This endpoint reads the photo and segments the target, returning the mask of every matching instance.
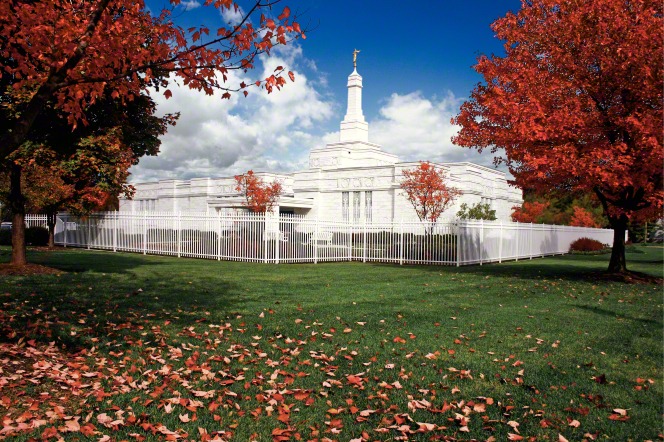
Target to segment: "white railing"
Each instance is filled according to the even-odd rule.
[[[613,230],[562,226],[499,222],[495,221],[461,221],[454,223],[391,222],[356,223],[307,219],[301,216],[252,214],[227,215],[145,212],[104,212],[81,218],[60,213],[56,222],[55,242],[60,245],[173,256],[269,263],[287,263],[333,261],[389,262],[403,264],[469,265],[537,257],[567,253],[572,242],[582,236],[595,239],[605,244],[612,244]],[[34,216],[28,223],[38,223],[42,219]]]
[[[39,214],[26,214],[25,221],[26,227],[42,227],[47,228],[47,216]]]

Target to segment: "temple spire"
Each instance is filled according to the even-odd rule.
[[[348,103],[346,115],[341,123],[340,142],[351,142],[355,141],[364,142],[368,142],[368,125],[365,120],[362,109],[362,78],[356,70],[357,62],[357,55],[360,51],[355,49],[353,53],[353,61],[354,69],[348,78]]]

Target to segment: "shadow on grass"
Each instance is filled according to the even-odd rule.
[[[163,328],[179,330],[196,323],[222,322],[223,316],[232,315],[240,306],[236,295],[237,289],[233,284],[216,282],[214,291],[199,292],[191,296],[185,293],[184,288],[176,284],[167,289],[143,284],[146,289],[137,289],[129,293],[126,286],[112,286],[105,290],[87,290],[87,284],[94,282],[88,278],[79,278],[74,281],[75,287],[65,291],[59,283],[43,284],[32,293],[25,292],[0,295],[3,310],[0,314],[0,341],[12,342],[22,338],[46,342],[55,341],[73,351],[96,346],[130,347],[138,339],[146,341],[157,341],[163,334]]]
[[[580,304],[576,304],[575,307],[584,310],[591,312],[598,315],[611,317],[612,318],[616,318],[639,322],[643,323],[656,325],[661,327],[662,321],[640,318],[628,315],[622,314],[618,314],[614,311],[600,308],[599,307]]]
[[[147,262],[144,256],[136,254],[122,253],[115,253],[111,251],[104,251],[57,247],[52,250],[48,251],[28,249],[28,261],[32,263],[48,266],[66,272],[73,272],[78,273],[87,272],[110,273],[125,273],[133,271],[138,267],[148,265],[160,265],[159,261],[153,261]]]
[[[417,266],[425,271],[439,272],[445,268],[461,274],[471,274],[480,276],[515,277],[522,279],[564,279],[572,281],[594,283],[600,280],[612,280],[607,272],[609,256],[566,255],[541,258],[526,259],[518,261],[505,261],[501,263],[496,262],[479,265],[462,266],[456,268],[437,266]],[[663,277],[662,267],[664,259],[653,259],[649,252],[647,256],[637,255],[628,259],[627,266],[630,272],[634,270],[636,274],[645,274],[659,278]]]
[[[101,345],[124,347],[133,345],[136,339],[148,341],[158,340],[163,333],[161,329],[168,327],[180,330],[194,323],[220,321],[242,308],[241,290],[238,286],[216,275],[210,276],[203,271],[195,274],[183,271],[191,268],[188,262],[120,253],[57,249],[49,252],[33,251],[29,253],[29,262],[51,267],[66,272],[59,275],[43,275],[8,277],[0,281],[0,341],[14,342],[21,338],[47,342],[55,341],[73,351]]]

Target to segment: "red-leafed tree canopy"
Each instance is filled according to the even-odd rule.
[[[9,170],[10,181],[9,204],[13,214],[12,245],[12,264],[25,265],[24,218],[24,197],[21,193],[21,167],[16,161],[16,151],[29,141],[40,117],[46,109],[52,109],[64,118],[72,129],[95,122],[90,120],[89,110],[105,96],[125,105],[151,90],[163,91],[166,98],[170,96],[169,84],[175,82],[209,94],[221,89],[223,98],[229,98],[232,91],[246,91],[251,86],[263,87],[269,92],[286,84],[283,67],[278,67],[273,74],[252,84],[228,84],[228,73],[232,70],[246,71],[252,69],[257,56],[304,34],[287,7],[276,9],[280,0],[256,0],[241,10],[234,0],[205,0],[204,6],[214,9],[215,14],[228,10],[247,11],[237,25],[230,25],[211,30],[206,27],[183,29],[176,24],[170,10],[165,9],[156,17],[145,8],[143,0],[9,0],[0,2],[0,167]],[[65,146],[49,144],[58,156]],[[180,4],[180,0],[169,0],[172,5]]]
[[[505,151],[496,161],[506,163],[519,186],[535,189],[540,195],[550,192],[593,192],[602,204],[614,231],[614,245],[609,268],[613,272],[625,272],[624,234],[628,221],[648,218],[661,211],[663,203],[663,123],[662,92],[664,88],[662,30],[664,26],[662,2],[653,0],[626,1],[618,0],[524,0],[520,11],[497,20],[492,27],[498,38],[505,40],[505,56],[481,57],[475,67],[487,83],[478,85],[453,122],[461,126],[460,132],[453,140],[457,145]]]
[[[274,181],[270,183],[265,183],[263,179],[255,175],[250,169],[247,173],[235,176],[236,184],[236,190],[240,192],[245,198],[247,206],[252,212],[261,213],[272,212],[282,192],[282,184],[278,181]]]
[[[443,212],[452,204],[455,198],[462,193],[455,188],[447,185],[445,175],[443,170],[437,168],[429,162],[421,162],[417,168],[402,170],[403,178],[400,183],[400,187],[404,191],[406,199],[412,204],[420,220],[428,222],[435,223]]]
[[[56,108],[66,114],[72,127],[86,120],[85,109],[99,98],[106,89],[111,89],[114,99],[130,100],[148,87],[167,88],[172,73],[186,86],[211,94],[216,90],[225,90],[224,97],[229,97],[232,90],[246,89],[248,84],[226,85],[227,75],[231,69],[247,70],[253,68],[255,56],[302,34],[298,23],[290,21],[290,9],[286,6],[278,17],[271,16],[277,1],[256,1],[238,25],[211,30],[204,27],[184,30],[175,24],[168,9],[156,17],[146,10],[143,0],[98,0],[82,1],[60,0],[39,1],[29,0],[0,1],[0,57],[2,77],[0,92],[6,105],[7,87],[20,92],[20,96],[14,96],[11,103],[17,110],[0,139],[0,159],[4,159],[22,144],[40,111],[48,101],[54,101]],[[238,5],[232,0],[206,0],[204,6],[216,9],[215,13],[230,9],[238,11]],[[279,69],[273,76],[256,82],[270,91],[286,83]],[[168,97],[172,93],[166,88],[164,94]],[[171,0],[172,4],[177,5],[181,0]]]

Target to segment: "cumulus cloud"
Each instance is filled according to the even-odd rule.
[[[467,161],[492,166],[493,155],[487,152],[480,154],[474,149],[462,148],[452,144],[451,139],[460,129],[449,121],[457,114],[463,99],[457,97],[450,91],[445,96],[428,98],[423,96],[421,92],[417,91],[406,95],[392,94],[379,111],[379,118],[370,122],[370,140],[383,146],[385,151],[398,155],[401,161],[414,161],[425,160],[437,162],[456,162]]]
[[[294,71],[297,80],[293,83],[289,81],[282,90],[268,94],[255,88],[250,89],[250,95],[246,98],[236,92],[230,100],[222,100],[218,94],[211,96],[183,87],[172,87],[173,97],[167,101],[161,94],[153,94],[160,114],[180,112],[181,116],[176,126],[170,128],[162,140],[161,153],[156,157],[144,157],[137,166],[132,168],[131,182],[141,182],[165,179],[187,179],[195,177],[208,177],[228,176],[249,170],[285,172],[305,168],[309,150],[324,143],[315,130],[333,115],[333,102],[316,91],[307,73],[298,69],[303,57],[300,47],[294,46],[274,50],[271,57],[261,57],[262,72],[255,72],[256,77],[267,77],[278,65]],[[228,85],[238,85],[241,81],[252,82],[233,70],[229,74]]]
[[[236,7],[238,8],[232,7],[229,9],[223,8],[220,13],[225,24],[233,26],[237,25],[241,22],[245,15],[244,10],[239,6]]]
[[[196,0],[185,0],[180,3],[180,5],[184,10],[188,11],[200,7],[201,5],[200,1]]]

